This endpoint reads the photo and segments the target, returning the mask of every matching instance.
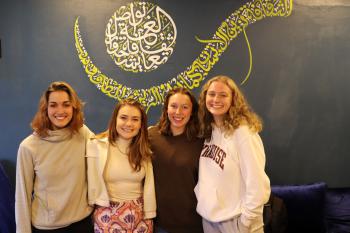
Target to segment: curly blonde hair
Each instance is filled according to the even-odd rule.
[[[212,129],[212,124],[214,121],[212,114],[208,110],[206,106],[206,100],[207,92],[210,86],[214,82],[220,82],[228,86],[232,94],[232,98],[231,105],[227,113],[224,118],[222,129],[224,129],[226,135],[230,135],[236,129],[241,125],[247,125],[252,131],[256,132],[260,132],[262,129],[262,122],[260,118],[251,108],[245,98],[243,94],[235,83],[230,77],[224,75],[220,75],[212,78],[205,83],[200,94],[199,101],[199,109],[198,114],[200,126],[199,135],[204,138],[207,139],[211,137]]]

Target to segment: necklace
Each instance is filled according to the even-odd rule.
[[[121,154],[128,155],[127,152],[123,152],[119,147],[117,142],[116,144],[115,144],[117,149]]]

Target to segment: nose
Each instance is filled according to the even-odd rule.
[[[180,114],[181,112],[181,108],[177,108],[176,110],[176,114]]]
[[[64,107],[59,105],[57,108],[57,113],[59,113],[60,114],[65,112],[65,108]]]
[[[218,102],[219,101],[219,97],[220,96],[216,95],[214,97],[214,102]]]

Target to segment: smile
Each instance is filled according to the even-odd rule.
[[[128,128],[121,128],[124,132],[129,133],[130,133],[134,131],[134,129]]]
[[[225,106],[223,105],[219,104],[221,105],[216,104],[215,105],[211,105],[212,108],[221,108]]]
[[[67,118],[67,116],[55,116],[54,115],[55,119],[59,120],[63,120]]]

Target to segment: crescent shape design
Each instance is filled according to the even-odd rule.
[[[162,104],[165,96],[168,91],[176,87],[184,87],[191,89],[199,86],[219,59],[222,54],[227,48],[232,40],[236,38],[241,32],[245,32],[245,28],[249,25],[254,23],[267,17],[286,17],[291,14],[293,6],[293,0],[253,0],[243,5],[236,10],[223,21],[214,34],[211,39],[206,40],[196,39],[201,43],[206,45],[199,55],[186,70],[162,84],[143,89],[134,89],[118,82],[102,73],[99,68],[95,66],[88,54],[84,46],[79,27],[79,16],[75,22],[74,29],[75,45],[77,50],[78,56],[89,79],[101,92],[112,98],[119,100],[126,98],[132,98],[138,100],[145,108],[147,112],[153,106]]]

